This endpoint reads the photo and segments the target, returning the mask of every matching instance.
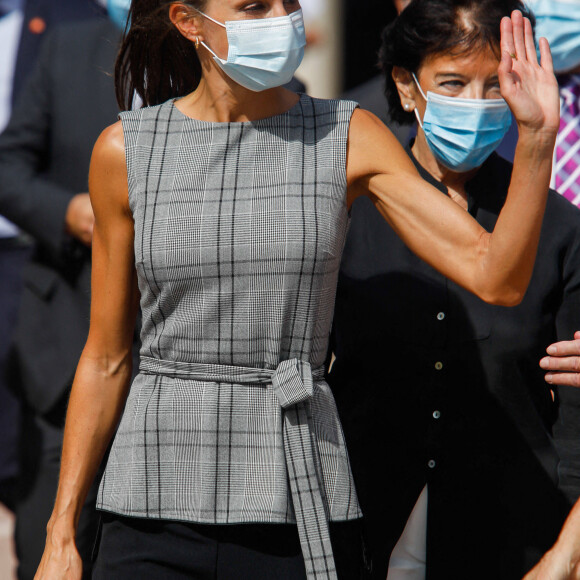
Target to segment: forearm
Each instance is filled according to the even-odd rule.
[[[104,356],[94,357],[85,349],[78,367],[68,407],[64,438],[59,485],[55,504],[49,527],[53,534],[65,541],[73,538],[84,501],[98,468],[117,425],[125,403],[131,376],[131,351],[116,357],[116,362],[112,362]]]
[[[553,580],[568,580],[580,578],[580,572],[579,568],[580,560],[580,501],[578,501],[571,511],[565,523],[556,543],[545,555],[537,566],[526,576],[524,580],[542,580],[546,578]]]
[[[368,188],[374,195],[377,207],[409,247],[431,265],[453,280],[488,302],[505,305],[517,304],[523,297],[532,274],[549,186],[553,140],[546,137],[541,139],[523,133],[519,143],[508,197],[492,233],[487,232],[459,206],[420,178],[410,172],[403,175],[375,175],[360,186]]]
[[[516,152],[510,186],[506,202],[499,216],[493,233],[488,235],[487,250],[482,256],[479,284],[483,284],[492,289],[496,287],[513,296],[509,302],[523,297],[533,271],[550,181],[554,140],[553,136],[525,133],[521,133]]]

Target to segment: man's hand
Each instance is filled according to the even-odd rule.
[[[91,247],[93,234],[94,216],[89,195],[88,193],[79,193],[72,198],[68,206],[65,217],[65,222],[66,232],[87,246]]]
[[[580,331],[576,331],[573,341],[564,341],[552,344],[547,349],[548,356],[541,359],[540,364],[541,368],[548,371],[544,379],[551,385],[562,385],[580,387]]]

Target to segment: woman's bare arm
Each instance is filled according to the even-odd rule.
[[[89,335],[76,372],[67,413],[59,485],[54,509],[48,526],[47,545],[35,579],[80,579],[80,559],[74,545],[74,535],[84,500],[118,422],[126,400],[132,370],[131,359],[132,340],[138,304],[133,248],[133,222],[128,204],[127,177],[122,130],[118,122],[104,131],[95,145],[90,169],[89,186],[95,218],[93,246],[91,319]]]
[[[502,60],[499,71],[502,92],[517,119],[520,133],[508,196],[493,233],[488,233],[459,206],[421,179],[411,161],[389,131],[370,113],[356,110],[351,122],[347,174],[350,203],[357,195],[370,192],[378,209],[411,250],[445,275],[489,302],[506,305],[516,304],[523,298],[532,273],[549,185],[553,147],[558,127],[559,105],[557,84],[553,74],[548,45],[544,39],[541,43],[542,67],[537,61],[530,24],[517,12],[502,21]],[[509,54],[517,54],[517,60],[513,61]]]
[[[576,502],[568,516],[556,543],[543,557],[539,563],[525,576],[523,580],[580,580],[580,500]]]

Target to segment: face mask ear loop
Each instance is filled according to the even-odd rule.
[[[197,12],[209,20],[222,27],[222,28],[226,28],[226,25],[214,19],[208,15],[199,10],[195,8],[194,8]]]
[[[416,73],[412,73],[412,76],[416,85],[418,88],[425,101],[427,102],[427,97],[423,91],[421,87],[415,74]]]
[[[219,22],[206,14],[195,8],[194,8],[199,14],[223,28],[227,28],[225,24]],[[203,40],[199,43],[205,48],[217,59],[224,64],[227,60],[221,59]]]
[[[420,92],[426,102],[428,101],[427,97],[424,93],[421,87],[415,74],[416,73],[412,73],[412,78],[413,76],[414,81]],[[422,130],[423,129],[423,125],[421,120],[419,116],[417,108],[415,106],[414,111],[418,123]]]
[[[218,56],[204,41],[201,41],[200,44],[205,48],[217,59],[221,62],[224,63],[227,61],[223,59]]]
[[[415,108],[414,111],[416,118],[418,123],[421,128],[422,129],[423,129],[423,125],[421,120],[419,116],[417,108]]]

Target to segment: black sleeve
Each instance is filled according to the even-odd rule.
[[[59,256],[64,238],[64,220],[69,201],[74,193],[50,181],[44,174],[50,159],[51,103],[51,67],[55,59],[56,37],[52,34],[44,43],[38,61],[18,99],[7,127],[0,137],[0,212],[52,253]]]
[[[566,253],[563,266],[563,290],[562,301],[556,317],[556,333],[558,341],[567,340],[572,340],[575,331],[580,330],[580,212],[571,207],[573,214],[577,219],[577,225],[573,239]]]
[[[559,487],[572,504],[580,495],[580,479],[578,475],[580,467],[580,388],[568,386],[559,386],[554,388],[558,410],[558,414],[553,427],[554,442],[560,458],[559,469]],[[556,316],[556,337],[558,341],[572,340],[574,332],[580,329],[580,212],[571,206],[569,210],[577,217],[578,225],[575,229],[575,236],[568,247],[563,264],[563,277],[562,300]]]

